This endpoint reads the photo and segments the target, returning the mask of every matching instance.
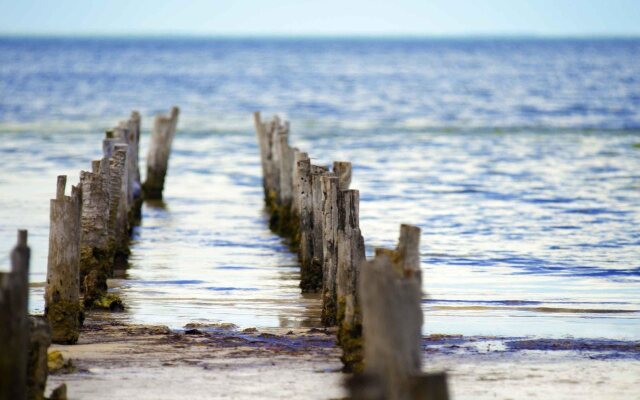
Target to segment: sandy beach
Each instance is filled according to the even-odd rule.
[[[86,321],[79,344],[72,346],[53,345],[51,351],[60,351],[73,365],[73,371],[55,373],[49,376],[48,391],[62,383],[67,383],[69,399],[104,399],[125,398],[148,399],[206,399],[222,398],[245,399],[265,398],[280,399],[290,398],[337,399],[347,396],[342,383],[348,375],[340,372],[341,365],[333,331],[317,329],[238,329],[231,324],[191,325],[180,331],[173,331],[164,326],[127,324],[109,315],[97,313]],[[452,398],[457,400],[476,399],[640,399],[637,388],[640,384],[640,346],[629,342],[626,346],[608,342],[570,340],[550,342],[524,339],[432,335],[424,338],[423,363],[427,371],[448,371]]]

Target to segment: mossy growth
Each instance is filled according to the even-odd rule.
[[[363,371],[364,364],[363,359],[363,346],[362,327],[361,323],[357,322],[353,325],[345,321],[345,314],[346,306],[344,298],[340,298],[338,301],[337,317],[338,323],[337,341],[343,352],[341,359],[343,363],[343,372],[352,373],[359,373]],[[359,315],[360,311],[358,306],[354,311],[355,315]],[[359,317],[354,320],[359,321]]]
[[[317,259],[312,261],[307,265],[301,264],[301,277],[300,288],[303,293],[316,293],[322,289],[322,266]]]
[[[343,352],[342,356],[340,357],[343,364],[343,371],[350,373],[361,373],[364,368],[364,344],[362,334],[362,327],[360,323],[352,327],[341,327],[340,330],[343,330],[347,334],[343,334],[341,345]]]
[[[147,178],[147,179],[142,185],[142,192],[144,200],[162,200],[163,196],[163,192],[164,182],[156,182],[155,180]]]
[[[138,226],[141,224],[142,216],[142,207],[143,201],[142,196],[135,198],[129,215],[129,219],[132,227],[134,226]]]
[[[106,294],[93,299],[91,303],[87,307],[87,303],[85,300],[85,307],[95,310],[108,310],[112,312],[119,312],[124,311],[125,307],[123,301],[118,295],[111,293]]]
[[[65,360],[61,352],[57,350],[53,350],[47,353],[47,364],[48,372],[52,374],[56,374],[60,373],[65,374],[74,372],[76,369],[73,363],[69,358]]]
[[[286,238],[291,238],[294,229],[293,225],[293,221],[291,209],[291,204],[283,204],[278,207],[278,216],[279,214],[278,222],[277,233]]]
[[[267,210],[272,214],[273,210],[277,204],[277,195],[275,191],[269,191],[265,190],[265,206]]]
[[[324,326],[335,326],[337,323],[337,307],[336,300],[328,291],[323,294],[323,306],[321,316],[321,320]]]
[[[114,256],[114,251],[113,247],[109,247],[106,249],[100,249],[87,246],[82,246],[80,252],[80,282],[84,282],[86,277],[93,271],[100,275],[105,275],[105,287],[106,285],[106,277],[111,276],[113,272]]]
[[[49,322],[51,329],[52,342],[62,344],[74,344],[78,341],[80,327],[84,316],[81,304],[77,302],[58,299],[56,302],[48,305],[45,310],[45,316]]]
[[[290,230],[291,228],[289,247],[292,252],[298,252],[300,244],[300,240],[301,236],[300,231],[300,219],[298,214],[292,212],[290,219]]]

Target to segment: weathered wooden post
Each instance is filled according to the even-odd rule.
[[[141,128],[141,117],[138,111],[132,111],[130,118],[124,123],[130,134],[130,138],[129,143],[134,145],[131,154],[131,165],[132,179],[134,183],[134,198],[136,202],[141,199],[142,195],[141,188],[141,180],[139,166],[139,152]]]
[[[120,224],[118,218],[118,212],[122,195],[122,177],[124,174],[126,155],[126,151],[115,152],[116,139],[111,138],[103,139],[103,151],[104,157],[109,159],[109,177],[108,196],[109,200],[108,223],[108,243],[109,253],[113,254],[114,262],[113,266],[116,267],[117,263],[118,246],[119,242],[118,238],[123,229],[119,228]]]
[[[268,197],[269,187],[268,182],[270,173],[271,147],[269,141],[267,124],[263,123],[261,120],[261,115],[259,111],[253,113],[255,128],[259,146],[262,170],[263,174],[263,187],[266,201]]]
[[[130,222],[128,217],[129,213],[128,194],[128,170],[127,165],[128,149],[128,145],[119,143],[114,146],[113,163],[109,168],[114,168],[120,179],[120,185],[118,206],[116,215],[116,251],[115,262],[116,266],[126,266],[127,260],[130,253],[129,246],[129,233],[131,229]]]
[[[292,171],[292,187],[293,197],[292,208],[292,212],[299,220],[302,204],[301,195],[301,172],[305,172],[299,169],[299,162],[309,160],[308,153],[301,151],[297,148],[293,148],[294,153]]]
[[[266,175],[264,176],[265,192],[265,203],[267,210],[271,211],[276,204],[277,194],[277,182],[280,176],[276,176],[277,170],[276,171],[275,146],[275,142],[277,135],[279,120],[275,115],[270,122],[263,123],[262,125],[264,133],[266,164]]]
[[[359,190],[345,190],[338,193],[338,246],[336,286],[337,306],[338,342],[344,352],[341,358],[346,372],[361,372],[363,365],[362,330],[362,319],[357,292],[360,265],[366,260],[364,240],[359,227]]]
[[[113,128],[112,133],[113,137],[119,146],[127,146],[123,149],[126,149],[127,155],[125,163],[125,174],[123,175],[126,197],[126,207],[129,230],[138,222],[134,216],[135,212],[136,194],[139,198],[141,195],[140,188],[136,188],[135,173],[137,166],[133,164],[136,144],[133,142],[136,135],[127,128],[127,123],[123,121],[118,127]]]
[[[44,318],[31,316],[29,317],[30,333],[30,339],[27,382],[28,394],[27,398],[30,400],[45,400],[44,395],[48,373],[48,356],[47,358],[48,349],[51,343],[51,333],[48,321]]]
[[[419,373],[421,368],[420,351],[422,318],[420,275],[411,269],[404,271],[404,259],[396,250],[376,249],[376,255],[374,259],[363,264],[361,272],[360,292],[363,315],[363,328],[366,365],[364,372],[376,376],[381,382],[388,399],[407,399],[411,378]],[[406,247],[403,243],[399,246]]]
[[[336,286],[337,264],[337,255],[338,205],[337,201],[338,195],[338,177],[331,175],[327,176],[321,176],[322,206],[323,228],[322,236],[323,260],[322,278],[323,283],[322,292],[322,312],[321,317],[322,323],[326,326],[332,326],[336,325],[337,311]]]
[[[291,223],[290,225],[292,230],[291,237],[291,248],[301,254],[299,249],[301,241],[301,198],[303,195],[300,188],[301,182],[300,172],[298,164],[301,161],[309,159],[308,154],[293,147],[292,183],[292,192],[291,215]]]
[[[376,257],[371,261],[363,262],[359,290],[363,316],[363,327],[365,358],[365,374],[372,376],[380,386],[385,399],[395,400],[414,399],[417,392],[424,392],[422,388],[418,389],[423,376],[421,372],[421,331],[423,319],[421,307],[421,277],[419,261],[419,244],[420,230],[417,226],[401,225],[399,244],[395,250],[376,249]]]
[[[113,258],[109,259],[108,249],[109,245],[108,234],[109,208],[108,185],[104,185],[100,169],[100,162],[92,162],[93,172],[80,171],[80,181],[82,193],[81,224],[82,231],[80,244],[80,277],[84,291],[84,301],[85,307],[91,307],[94,301],[107,292],[107,279],[112,268]],[[54,331],[54,342],[56,336]]]
[[[280,138],[283,134],[288,139],[288,133],[281,124],[279,118],[276,114],[273,118],[269,132],[270,133],[271,159],[271,178],[269,196],[266,204],[267,208],[271,213],[270,228],[275,231],[279,228],[279,218],[280,194],[281,182],[280,184],[282,162],[281,160],[282,154],[281,149],[282,141]]]
[[[279,168],[280,175],[279,182],[278,216],[279,222],[278,227],[278,231],[282,236],[289,237],[293,233],[292,224],[292,216],[291,212],[293,197],[292,173],[293,167],[293,149],[289,146],[288,139],[288,122],[285,121],[286,130],[281,131],[278,137],[279,143],[278,147],[279,153],[278,159],[280,163]]]
[[[308,277],[309,278],[305,285],[309,292],[315,292],[322,291],[323,280],[322,276],[323,272],[323,223],[324,223],[321,179],[323,175],[330,174],[326,167],[318,166],[312,164],[310,168],[311,180],[312,219],[313,221],[311,238],[313,251]]]
[[[82,311],[79,298],[80,286],[80,255],[81,229],[80,225],[81,217],[82,195],[80,189],[72,187],[71,196],[64,196],[67,176],[58,176],[57,183],[56,198],[50,201],[50,220],[49,247],[47,271],[47,280],[45,288],[45,316],[51,326],[52,338],[53,343],[72,344],[77,342],[81,325]]]
[[[0,400],[23,400],[27,398],[27,377],[29,336],[28,313],[28,283],[29,270],[30,250],[27,244],[27,230],[19,230],[17,244],[11,252],[11,272],[0,272]]]
[[[309,158],[297,161],[298,191],[298,195],[300,206],[300,233],[299,256],[301,267],[301,276],[300,287],[303,292],[308,292],[315,291],[317,284],[316,279],[312,272],[313,250],[313,204],[311,174],[311,164]]]
[[[165,177],[167,172],[171,147],[176,131],[178,119],[179,111],[178,107],[173,107],[169,116],[161,115],[156,116],[147,159],[147,175],[146,180],[143,185],[143,190],[145,199],[153,199],[162,200]]]

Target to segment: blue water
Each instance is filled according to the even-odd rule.
[[[165,209],[144,207],[143,225],[136,230],[130,269],[125,276],[110,283],[125,296],[131,320],[180,326],[189,321],[223,321],[245,326],[312,326],[319,323],[318,298],[299,294],[297,260],[267,227],[262,207],[261,173],[250,113],[255,110],[284,115],[292,121],[291,141],[318,161],[349,160],[354,163],[353,187],[361,190],[361,225],[370,254],[374,246],[394,246],[400,222],[413,223],[422,227],[425,332],[520,336],[640,339],[640,146],[640,39],[577,40],[489,39],[142,39],[0,38],[0,266],[4,265],[17,228],[28,227],[33,248],[31,309],[41,311],[48,236],[48,198],[53,196],[56,175],[66,173],[74,180],[100,153],[101,133],[136,108],[143,114],[143,156],[154,114],[177,104],[182,110],[168,177]]]
[[[163,110],[172,102],[185,106],[190,115],[204,117],[216,113],[220,118],[241,117],[257,109],[286,113],[295,121],[327,121],[348,124],[381,122],[419,128],[426,127],[515,127],[621,129],[640,128],[640,39],[617,40],[424,40],[308,39],[304,40],[214,39],[0,39],[1,121],[26,122],[37,120],[83,120],[121,114],[132,107],[148,114]]]

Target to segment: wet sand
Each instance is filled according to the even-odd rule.
[[[69,399],[146,399],[255,398],[302,398],[319,399],[343,397],[341,367],[333,333],[315,329],[236,330],[229,324],[192,327],[180,332],[171,331],[165,326],[135,325],[93,316],[85,324],[79,343],[73,346],[55,345],[49,350],[60,350],[66,359],[71,359],[75,369],[72,373],[51,375],[48,382],[48,391],[63,382],[67,382]]]
[[[338,399],[346,395],[341,383],[346,376],[340,372],[339,349],[335,346],[334,331],[318,329],[239,329],[232,324],[190,325],[179,331],[173,331],[164,326],[130,324],[108,314],[94,314],[86,321],[79,344],[72,346],[53,345],[51,350],[60,350],[66,359],[71,359],[74,367],[71,373],[58,372],[50,376],[48,390],[66,381],[70,399],[167,399],[232,398],[236,399],[279,398]],[[446,370],[449,374],[450,387],[454,399],[517,399],[521,398],[602,399],[640,399],[637,389],[640,385],[640,343],[590,340],[563,340],[432,335],[424,338],[424,362],[426,370]]]

